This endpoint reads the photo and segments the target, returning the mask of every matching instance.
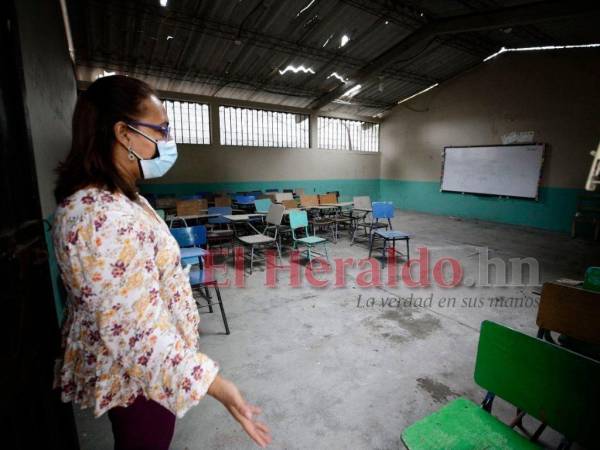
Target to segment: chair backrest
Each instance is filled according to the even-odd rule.
[[[162,209],[157,209],[156,212],[159,217],[164,220],[165,220],[166,215],[164,210]]]
[[[327,194],[334,194],[336,197],[336,201],[338,200],[340,196],[340,192],[338,191],[328,191]]]
[[[585,274],[584,279],[583,288],[591,291],[600,292],[600,267],[588,267]]]
[[[268,213],[269,209],[272,204],[270,198],[266,198],[268,199],[259,199],[254,201],[256,212],[259,213]]]
[[[222,207],[231,206],[232,202],[231,198],[229,197],[215,197],[214,201],[216,207]]]
[[[318,196],[319,204],[332,203],[337,203],[337,198],[335,194],[336,193],[328,193],[326,194],[319,194]]]
[[[275,193],[275,201],[276,203],[280,203],[284,200],[293,200],[293,194],[290,192],[283,192],[281,193]]]
[[[256,199],[256,197],[251,195],[236,195],[233,200],[237,203],[244,204],[248,204],[253,203]]]
[[[175,208],[177,200],[176,200],[175,196],[164,196],[160,195],[162,196],[157,196],[155,204],[156,204],[156,208],[167,209]]]
[[[281,225],[282,220],[285,208],[282,204],[278,204],[270,203],[270,204],[266,218],[266,223],[273,225]]]
[[[372,202],[372,215],[374,219],[391,219],[394,215],[394,207],[392,202]]]
[[[475,371],[475,380],[478,385],[493,393],[563,434],[570,440],[591,448],[597,442],[598,422],[597,404],[600,397],[600,362],[591,359],[532,336],[527,335],[490,321],[484,321],[481,326]]]
[[[298,196],[306,194],[304,188],[296,188],[292,191]]]
[[[584,342],[600,345],[600,293],[579,288],[555,283],[544,283],[541,294],[536,322],[539,327],[547,330],[556,332]]]
[[[229,224],[231,221],[221,216],[228,215],[232,214],[232,207],[211,207],[207,209],[209,215],[214,214],[218,214],[218,217],[211,217],[207,220],[209,224]]]
[[[205,197],[201,194],[188,194],[186,195],[182,195],[178,197],[180,201],[181,200],[195,200],[200,199]]]
[[[298,208],[298,202],[295,200],[283,200],[281,204],[287,209],[294,209]]]
[[[372,208],[372,205],[371,200],[369,196],[356,196],[354,197],[353,198],[353,204],[354,208],[367,210]]]
[[[201,215],[208,206],[206,199],[192,199],[190,200],[177,200],[176,205],[177,216]]]
[[[300,195],[300,202],[301,206],[318,206],[319,204],[319,200],[317,195]]]
[[[180,247],[185,247],[200,246],[205,245],[207,241],[207,237],[206,228],[204,225],[196,225],[196,226],[176,228],[171,228],[170,231],[176,240]]]
[[[289,212],[290,228],[293,230],[300,228],[308,228],[308,217],[306,211],[300,210],[293,210]]]

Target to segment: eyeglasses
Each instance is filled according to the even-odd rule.
[[[165,126],[157,125],[139,121],[131,121],[127,123],[131,126],[142,126],[150,128],[161,133],[164,140],[165,139],[169,139],[171,129],[169,125]],[[138,131],[140,130],[135,130]]]

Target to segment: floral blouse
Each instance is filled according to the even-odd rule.
[[[62,389],[62,400],[80,403],[82,408],[93,407],[96,417],[116,406],[128,406],[139,394],[154,400],[180,417],[203,397],[218,372],[217,364],[197,350],[199,316],[186,271],[181,267],[179,247],[164,222],[154,213],[154,217],[142,206],[142,202],[152,211],[151,207],[141,195],[136,203],[123,195],[96,188],[88,188],[77,191],[60,204],[55,214],[53,236],[57,259],[68,295],[67,317],[63,329],[64,359],[54,382]]]

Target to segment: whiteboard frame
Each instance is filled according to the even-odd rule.
[[[530,143],[500,144],[477,145],[465,146],[445,146],[441,154],[441,161],[440,192],[456,193],[465,194],[469,194],[487,197],[509,198],[513,198],[525,200],[539,201],[539,193],[544,165],[546,150],[546,144],[539,142],[532,142]],[[447,149],[460,148],[472,148],[495,147],[519,147],[530,146],[533,145],[542,145],[542,153],[540,167],[539,171],[535,197],[525,197],[509,195],[492,194],[479,192],[463,191],[455,191],[444,189],[442,188],[445,168],[446,153]]]

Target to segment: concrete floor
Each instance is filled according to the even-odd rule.
[[[225,306],[232,334],[225,336],[219,313],[201,315],[201,349],[221,364],[221,374],[237,383],[247,400],[263,407],[263,419],[272,429],[274,449],[391,449],[404,448],[399,437],[404,428],[458,396],[465,396],[476,402],[482,401],[484,391],[474,383],[473,373],[479,326],[483,319],[493,320],[535,335],[536,306],[531,304],[533,286],[506,287],[408,288],[402,284],[394,288],[360,288],[355,284],[359,268],[348,269],[347,287],[319,289],[305,283],[296,289],[287,286],[289,279],[285,272],[280,276],[278,288],[264,288],[265,272],[261,270],[246,278],[246,287],[223,289]],[[541,282],[564,277],[581,279],[587,265],[600,265],[598,244],[540,230],[476,221],[397,211],[394,227],[412,234],[411,250],[415,256],[417,247],[428,247],[433,262],[444,255],[461,261],[467,279],[477,275],[478,255],[485,246],[489,249],[489,256],[504,259],[530,257],[538,259]],[[177,422],[172,449],[235,449],[256,448],[218,402],[207,397]],[[82,449],[112,449],[110,424],[106,416],[95,420],[89,410],[75,410]],[[357,307],[359,295],[363,306],[367,298],[408,297],[411,293],[416,297],[434,296],[432,307]],[[338,244],[329,244],[330,256],[363,258],[368,254],[363,244],[351,246],[345,234]],[[507,422],[514,410],[500,400],[495,400],[494,413]],[[546,444],[557,444],[558,435],[548,429],[541,440]],[[484,305],[479,307],[462,307],[463,299],[482,298]],[[457,297],[457,307],[439,307],[441,297]],[[504,297],[504,307],[490,307],[488,299]]]

